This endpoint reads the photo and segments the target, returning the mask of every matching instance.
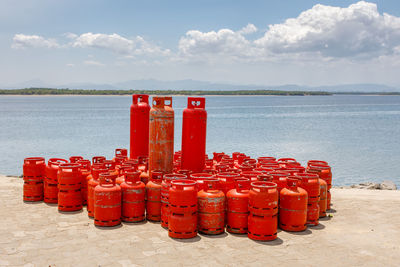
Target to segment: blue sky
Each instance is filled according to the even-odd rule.
[[[400,86],[400,4],[396,1],[372,1],[366,2],[348,1],[221,1],[56,1],[0,0],[0,86],[17,84],[28,80],[39,79],[49,84],[63,84],[83,82],[102,83],[112,83],[135,79],[152,79],[169,80],[190,79],[230,83],[275,85],[296,83],[307,85],[357,83],[379,83]]]

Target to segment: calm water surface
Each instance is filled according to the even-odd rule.
[[[335,185],[347,185],[367,181],[393,180],[398,186],[400,182],[400,96],[310,96],[306,97],[284,96],[209,96],[206,103],[208,115],[207,144],[207,153],[223,151],[229,153],[240,151],[255,157],[261,156],[292,157],[303,163],[310,159],[319,159],[328,161],[333,168]],[[129,109],[131,102],[131,96],[0,96],[0,174],[21,175],[23,158],[30,156],[59,157],[68,157],[72,155],[81,155],[88,158],[97,155],[113,156],[115,147],[129,147]],[[186,105],[186,97],[174,97],[175,121],[175,149],[180,150],[182,116],[182,112]]]

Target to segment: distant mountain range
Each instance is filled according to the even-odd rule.
[[[332,86],[302,86],[293,84],[272,86],[268,85],[243,85],[224,83],[216,83],[205,81],[200,81],[188,79],[184,80],[164,81],[154,79],[132,80],[116,83],[108,84],[86,83],[54,84],[49,84],[37,79],[9,85],[0,85],[0,89],[12,89],[29,88],[33,87],[38,88],[58,88],[81,89],[114,90],[125,90],[129,89],[144,90],[271,90],[294,91],[318,91],[341,92],[400,92],[400,88],[393,87],[381,84],[344,84]]]

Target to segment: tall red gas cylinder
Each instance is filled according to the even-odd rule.
[[[58,181],[58,210],[66,212],[82,210],[82,194],[81,190],[82,184],[82,180],[81,165],[77,163],[65,163],[59,165],[58,173],[57,177]]]
[[[94,224],[97,226],[102,226],[107,227],[119,225],[121,222],[121,203],[122,195],[120,186],[115,183],[115,179],[118,178],[116,174],[105,173],[101,173],[99,179],[99,185],[96,186],[94,192]]]
[[[197,235],[197,212],[198,208],[197,203],[197,195],[196,182],[189,180],[182,179],[184,180],[175,180],[171,181],[171,186],[169,190],[169,199],[170,207],[169,205],[170,212],[168,218],[168,228],[169,236],[175,238],[179,238],[183,239],[192,238]]]
[[[282,189],[280,193],[279,210],[279,228],[286,231],[291,231],[295,232],[302,231],[306,229],[307,217],[307,212],[308,196],[307,191],[302,188],[297,186],[302,182],[295,177],[288,177],[287,180],[287,187]]]
[[[88,216],[91,218],[95,217],[94,216],[94,191],[95,187],[99,184],[99,175],[102,173],[108,173],[108,169],[105,168],[103,164],[99,166],[93,166],[92,171],[92,177],[88,182],[88,195],[87,206]]]
[[[165,174],[163,177],[161,185],[161,226],[165,228],[168,228],[168,218],[170,213],[169,202],[169,190],[171,186],[171,182],[175,180],[180,180],[187,179],[187,176],[183,174],[178,174],[172,173],[174,174]]]
[[[125,175],[125,181],[121,184],[122,198],[122,211],[121,215],[122,221],[127,222],[139,222],[145,220],[145,187],[144,183],[140,181],[140,172],[134,171],[128,171]]]
[[[277,218],[278,208],[278,195],[279,195],[276,184],[271,182],[257,181],[251,183],[251,188],[249,192],[249,211],[250,213],[248,219],[248,237],[253,240],[266,241],[273,240],[277,238],[277,228],[278,222]]]
[[[182,140],[181,168],[189,170],[196,173],[202,172],[204,170],[205,166],[206,140],[207,113],[205,109],[205,97],[188,97],[187,108],[183,110]]]
[[[210,179],[205,181],[206,189],[202,190],[197,193],[198,203],[198,228],[199,232],[206,234],[213,235],[220,234],[224,232],[225,224],[225,196],[223,192],[219,189],[219,182],[216,178],[215,180]]]
[[[172,108],[172,97],[153,97],[153,104],[150,113],[149,145],[149,172],[150,178],[152,171],[159,170],[165,173],[173,173],[174,140],[174,112]]]
[[[149,153],[149,119],[150,109],[149,100],[149,96],[144,94],[134,94],[132,97],[132,104],[130,108],[130,159],[136,159],[139,157],[148,157]]]
[[[301,179],[301,188],[305,189],[307,191],[308,195],[307,221],[307,224],[318,225],[319,221],[319,212],[320,190],[319,179],[318,175],[310,173],[297,173],[296,177]]]
[[[319,179],[320,189],[320,195],[319,206],[320,210],[319,213],[319,217],[321,218],[326,216],[327,206],[327,198],[328,200],[327,191],[327,184],[324,179]]]
[[[43,195],[44,187],[43,183],[45,175],[45,168],[46,166],[45,159],[41,157],[33,157],[29,158],[25,158],[23,165],[23,178],[24,182],[23,189],[23,200],[31,202],[39,201],[43,200]]]
[[[68,161],[64,159],[56,158],[52,158],[48,160],[48,163],[45,169],[44,193],[44,202],[47,203],[51,203],[56,204],[58,201],[58,188],[57,175],[59,167],[60,164],[64,163],[68,163]]]
[[[157,222],[161,220],[161,185],[162,181],[163,173],[158,171],[153,171],[152,174],[150,181],[146,184],[146,216],[147,220],[153,221],[157,221]]]
[[[239,234],[243,234],[247,233],[248,227],[248,217],[249,213],[248,208],[248,203],[250,184],[250,179],[236,179],[235,182],[235,189],[230,190],[226,195],[227,201],[227,231],[231,233]]]

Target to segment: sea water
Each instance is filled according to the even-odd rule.
[[[303,164],[309,159],[327,160],[333,169],[334,185],[348,185],[368,181],[379,182],[385,180],[391,180],[400,185],[400,96],[332,95],[334,96],[206,96],[206,108],[208,113],[207,130],[207,152],[211,157],[213,152],[243,152],[255,158],[260,156],[293,157]],[[30,156],[56,157],[67,158],[73,155],[81,155],[88,159],[97,154],[112,158],[115,148],[129,147],[129,112],[131,101],[131,96],[0,96],[0,173],[8,175],[21,175],[23,159]],[[172,98],[175,112],[175,150],[180,150],[181,142],[182,112],[187,102],[187,97],[177,96]]]

